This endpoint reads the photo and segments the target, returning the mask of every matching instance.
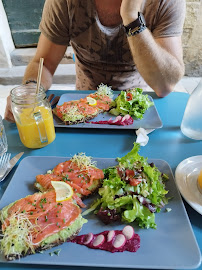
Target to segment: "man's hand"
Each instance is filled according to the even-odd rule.
[[[143,0],[122,0],[122,2],[120,10],[120,14],[122,18],[124,26],[125,25],[127,25],[132,22],[138,18],[138,12],[140,12],[141,8],[141,7]]]
[[[13,114],[11,108],[11,98],[9,95],[7,98],[7,103],[4,116],[5,120],[9,121],[10,122],[15,122]]]

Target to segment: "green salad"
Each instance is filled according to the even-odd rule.
[[[135,88],[125,91],[121,91],[120,95],[112,102],[112,107],[113,107],[109,112],[114,115],[118,116],[119,115],[124,115],[128,114],[133,117],[137,119],[142,119],[145,112],[148,108],[154,105],[154,103],[150,101],[148,95],[146,95],[142,94],[143,90],[140,88]]]
[[[168,192],[165,188],[164,180],[168,180],[168,176],[160,172],[158,169],[153,163],[149,164],[146,159],[138,154],[140,145],[135,142],[132,151],[122,158],[118,158],[118,166],[108,168],[104,170],[105,178],[101,187],[98,192],[100,196],[96,201],[94,201],[91,207],[82,214],[85,215],[93,211],[106,224],[119,220],[125,222],[131,222],[136,221],[141,228],[156,228],[155,217],[155,212],[160,212],[162,207],[169,202],[165,196]]]

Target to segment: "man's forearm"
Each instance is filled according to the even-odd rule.
[[[155,91],[157,95],[162,97],[165,96],[172,91],[176,83],[180,80],[184,73],[184,67],[183,62],[178,60],[177,58],[172,55],[159,45],[153,37],[151,33],[147,28],[143,31],[135,36],[128,37],[129,44],[133,58],[138,70],[144,79],[151,88]]]
[[[30,80],[35,80],[36,82],[37,78],[39,65],[39,62],[32,60],[27,67],[23,78],[23,83],[25,83]],[[48,69],[47,69],[44,64],[43,68],[41,80],[41,84],[45,89],[45,90],[49,89],[52,83],[52,75]]]

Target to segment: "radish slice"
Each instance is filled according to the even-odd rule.
[[[130,116],[131,115],[126,115],[122,118],[121,122],[124,122],[126,119],[126,121],[129,120]]]
[[[122,120],[122,117],[121,116],[117,116],[112,122],[113,123],[117,123]]]
[[[115,235],[115,231],[113,230],[112,230],[108,232],[107,238],[107,242],[108,242],[112,241]]]
[[[134,237],[135,231],[134,233],[134,228],[132,226],[128,225],[124,227],[122,231],[123,234],[126,238],[128,240],[132,239]]]
[[[123,117],[124,119],[125,121],[125,119],[128,120],[132,117],[128,114]]]
[[[126,242],[126,237],[122,234],[118,234],[115,239],[113,243],[113,246],[118,249],[124,246]]]
[[[92,240],[93,238],[93,234],[92,233],[88,233],[86,236],[86,238],[84,242],[83,241],[84,245],[85,245],[89,244]]]
[[[94,247],[98,247],[102,245],[105,240],[105,239],[104,235],[101,234],[99,235],[94,239],[93,244]]]

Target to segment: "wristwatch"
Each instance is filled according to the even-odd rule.
[[[23,84],[27,85],[31,83],[33,84],[37,84],[37,81],[35,80],[28,80]],[[46,91],[43,85],[41,83],[40,86],[44,91]]]
[[[146,24],[143,14],[140,12],[138,12],[138,18],[134,21],[126,26],[123,25],[123,26],[125,30],[126,34],[128,37],[133,36],[140,33],[144,30],[146,29]]]
[[[24,83],[27,84],[32,83],[37,84],[37,81],[35,80],[28,80]]]

